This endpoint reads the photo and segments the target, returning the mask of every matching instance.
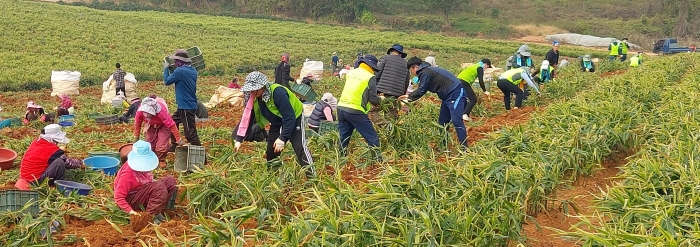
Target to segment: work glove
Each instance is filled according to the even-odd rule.
[[[488,91],[484,91],[484,95],[486,96],[490,96],[490,92]]]
[[[179,146],[183,146],[185,144],[185,140],[184,142],[183,138],[179,138],[179,140],[175,143]]]
[[[385,97],[383,93],[381,93],[378,95],[381,101],[384,101],[385,99]]]
[[[132,215],[142,216],[140,214],[133,210],[132,210],[127,214]]]
[[[276,139],[273,146],[274,146],[274,152],[276,153],[280,153],[284,149],[285,143],[285,142],[279,139]]]
[[[234,146],[235,151],[239,151],[240,147],[241,147],[242,143],[238,141],[235,141]]]
[[[170,67],[170,64],[168,62],[164,62],[163,65],[163,67],[164,69]]]

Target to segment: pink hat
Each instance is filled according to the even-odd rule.
[[[27,104],[27,108],[42,109],[43,107],[34,103],[33,101],[29,101]]]

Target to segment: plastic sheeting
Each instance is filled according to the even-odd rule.
[[[577,34],[573,33],[566,33],[562,34],[556,34],[548,35],[544,38],[549,41],[556,41],[562,43],[591,47],[607,47],[615,40],[619,40],[615,38],[609,38],[611,37],[604,38],[588,35]],[[628,42],[629,48],[636,50],[643,50],[640,46]]]

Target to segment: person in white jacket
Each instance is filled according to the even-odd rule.
[[[438,67],[436,63],[435,56],[434,52],[430,51],[429,51],[428,55],[425,59],[424,62],[430,63],[429,64],[433,67]]]

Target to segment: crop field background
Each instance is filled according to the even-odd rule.
[[[264,158],[264,143],[244,143],[241,153],[233,152],[229,138],[242,110],[227,106],[210,109],[211,120],[197,125],[210,164],[203,171],[187,174],[172,172],[172,155],[167,169],[156,169],[156,179],[169,174],[178,177],[179,196],[175,210],[166,211],[170,221],[150,226],[138,233],[131,230],[128,215],[118,208],[112,198],[112,178],[93,171],[69,171],[68,178],[94,186],[91,196],[64,196],[52,188],[41,186],[40,215],[0,214],[0,246],[457,246],[544,246],[548,243],[529,241],[524,228],[547,228],[532,221],[538,215],[562,211],[579,222],[575,228],[553,229],[568,241],[565,246],[651,246],[695,246],[700,244],[696,158],[698,154],[698,87],[700,56],[682,54],[648,60],[642,67],[629,69],[625,64],[601,62],[596,73],[579,73],[574,66],[562,70],[557,81],[547,84],[542,97],[531,96],[520,111],[504,112],[501,92],[492,84],[490,97],[481,96],[468,127],[470,153],[460,154],[454,146],[453,134],[435,125],[440,101],[432,94],[409,106],[410,112],[388,127],[378,130],[386,163],[373,163],[367,147],[357,133],[352,139],[349,157],[341,157],[336,149],[338,136],[331,134],[309,139],[319,177],[307,180],[299,168],[289,147],[283,152],[283,167],[268,171]],[[136,88],[141,96],[154,93],[169,101],[169,109],[175,109],[173,89],[160,82],[162,57],[180,47],[201,46],[208,66],[198,81],[198,98],[206,102],[218,85],[226,85],[233,75],[244,76],[250,67],[271,69],[282,50],[291,52],[296,72],[304,57],[326,59],[331,51],[338,51],[347,63],[359,51],[383,54],[386,47],[399,41],[414,55],[424,56],[428,49],[438,51],[438,63],[456,73],[460,65],[489,55],[497,66],[519,47],[515,42],[468,39],[270,21],[151,12],[115,12],[31,2],[1,0],[0,4],[9,14],[0,19],[7,41],[0,42],[0,54],[10,58],[0,61],[0,86],[22,90],[0,93],[1,117],[22,116],[26,102],[32,99],[50,110],[59,100],[48,96],[49,70],[72,69],[82,71],[85,85],[104,82],[116,61],[143,82]],[[101,86],[87,86],[73,100],[78,106],[77,125],[66,130],[72,141],[67,148],[70,156],[82,158],[92,151],[113,151],[132,140],[133,125],[100,126],[86,116],[91,113],[111,113],[112,108],[99,104]],[[611,189],[597,192],[590,214],[580,214],[574,198],[557,198],[557,191],[595,173],[605,159],[621,151],[629,155]],[[20,157],[44,125],[36,122],[23,127],[0,130],[0,145],[18,151]],[[313,89],[339,95],[344,81],[326,75]],[[562,46],[563,55],[574,57],[588,53],[604,58],[601,51]],[[0,172],[0,185],[12,186],[18,175],[17,168]],[[61,224],[60,230],[43,239],[40,234],[54,219]],[[548,47],[532,45],[535,55],[544,55]]]

